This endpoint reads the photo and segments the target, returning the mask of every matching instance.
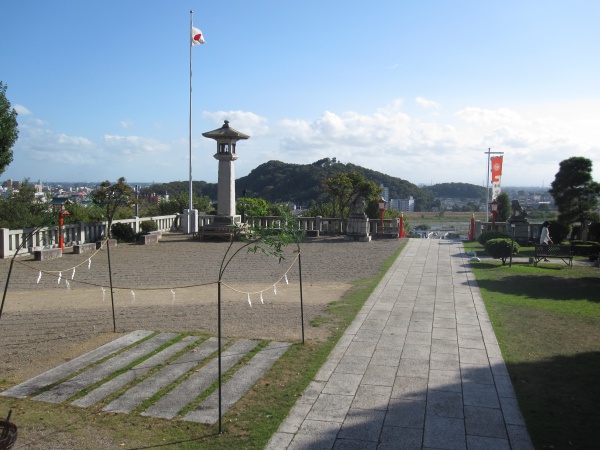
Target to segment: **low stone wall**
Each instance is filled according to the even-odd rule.
[[[160,235],[158,234],[152,233],[150,234],[140,235],[138,239],[138,244],[145,245],[150,244],[154,244],[159,242]]]
[[[76,254],[80,254],[88,252],[92,252],[96,250],[97,248],[97,244],[95,243],[85,243],[81,244],[77,244],[73,245],[73,253]]]
[[[48,249],[34,250],[34,259],[37,261],[41,261],[58,258],[62,257],[62,248],[50,248]]]
[[[111,247],[116,247],[117,245],[117,240],[115,239],[109,239],[108,241],[108,245]],[[96,249],[100,249],[104,243],[106,241],[98,241],[94,244],[96,245]]]

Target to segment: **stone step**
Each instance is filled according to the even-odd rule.
[[[195,399],[214,382],[218,379],[218,359],[215,358],[162,398],[152,406],[141,413],[141,415],[167,419],[171,419],[177,415],[179,411],[186,407],[190,402]],[[222,374],[232,367],[249,352],[259,344],[259,341],[253,340],[242,340],[235,343],[226,350],[222,352],[221,360]]]
[[[2,396],[20,398],[30,396],[35,400],[53,403],[61,403],[69,400],[92,386],[97,386],[71,403],[77,407],[90,407],[123,388],[123,393],[102,409],[107,412],[130,413],[156,394],[165,394],[140,415],[159,418],[170,419],[175,417],[218,380],[218,338],[212,337],[197,345],[200,337],[188,336],[176,341],[178,333],[160,333],[151,337],[152,331],[138,330],[111,342],[1,393]],[[244,395],[292,344],[272,341],[236,371],[229,381],[223,385],[222,410],[223,414]],[[261,341],[243,339],[235,342],[221,354],[221,373],[224,374],[258,346]],[[218,419],[218,392],[210,394],[200,406],[186,415],[184,420],[205,423],[215,423]],[[149,355],[171,341],[175,342],[117,376],[115,374],[144,357]],[[147,373],[161,365],[165,365],[148,377]],[[172,361],[172,359],[187,348],[186,352]],[[222,340],[221,344],[226,345],[228,341]],[[209,358],[207,363],[201,366]]]
[[[82,390],[102,380],[108,376],[132,363],[138,359],[150,353],[176,337],[177,333],[161,333],[153,337],[128,350],[105,361],[70,379],[65,381],[42,393],[34,397],[35,400],[56,403],[62,403]]]
[[[247,363],[236,372],[231,379],[222,386],[222,402],[221,409],[223,414],[241,398],[283,354],[287,351],[291,344],[279,342],[271,342],[265,348],[260,351]],[[196,409],[190,412],[183,417],[184,421],[198,422],[208,424],[213,424],[217,422],[219,418],[218,399],[219,391],[215,391]]]
[[[44,388],[79,371],[93,363],[98,361],[152,334],[152,331],[141,330],[137,330],[104,345],[98,348],[39,375],[27,381],[0,393],[0,395],[10,397],[21,398],[32,395]]]
[[[213,337],[204,342],[196,348],[188,352],[167,366],[143,381],[133,387],[103,408],[103,411],[125,413],[129,413],[144,402],[147,399],[151,397],[197,366],[201,362],[213,353],[217,351],[217,339]]]
[[[101,385],[83,397],[76,400],[71,404],[82,407],[88,407],[100,401],[117,390],[137,379],[141,377],[151,369],[161,364],[201,338],[195,336],[187,336],[179,341],[146,360],[122,374]]]

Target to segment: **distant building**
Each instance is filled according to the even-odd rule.
[[[413,197],[411,196],[407,199],[390,199],[389,204],[389,208],[397,210],[403,212],[414,212],[415,208],[415,202]]]
[[[380,185],[380,186],[383,190],[382,196],[385,201],[389,203],[390,202],[389,193],[389,187],[385,187],[382,182]]]

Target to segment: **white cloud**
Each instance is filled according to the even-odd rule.
[[[456,112],[455,116],[469,125],[484,125],[482,126],[498,124],[518,123],[521,119],[519,114],[507,108],[503,108],[492,110],[475,107],[468,107]]]
[[[15,104],[13,107],[17,114],[23,116],[32,114],[31,111],[24,106],[19,104]]]
[[[486,177],[486,165],[484,152],[488,149],[505,152],[505,169],[502,182],[508,185],[537,185],[551,182],[561,161],[572,156],[586,156],[595,163],[595,173],[600,173],[600,110],[600,102],[566,105],[549,105],[545,107],[489,109],[473,106],[444,114],[425,118],[414,116],[405,111],[402,99],[396,99],[369,114],[358,111],[337,112],[330,110],[311,120],[304,118],[285,118],[270,127],[268,119],[250,111],[227,111],[205,112],[203,116],[213,121],[215,129],[228,119],[231,126],[253,137],[240,146],[236,169],[238,176],[243,176],[259,165],[273,159],[289,163],[308,164],[325,157],[334,157],[345,163],[353,163],[416,183],[425,182],[466,182],[481,184]],[[86,179],[115,179],[120,176],[141,181],[186,179],[188,171],[187,135],[170,141],[138,135],[121,135],[107,134],[98,140],[56,132],[49,124],[31,114],[24,114],[19,124],[20,136],[14,150],[15,160],[5,175],[16,179],[26,177],[65,180],[71,179],[73,173],[83,173]],[[217,177],[216,162],[211,159],[213,145],[204,138],[194,140],[194,178],[215,182]],[[21,173],[12,173],[12,167],[21,167]]]
[[[222,126],[225,120],[229,121],[231,127],[243,133],[254,137],[267,135],[269,132],[268,122],[267,118],[262,117],[254,113],[250,112],[235,110],[237,111],[223,111],[209,112],[205,111],[202,113],[203,117],[207,118],[213,121],[217,127]]]
[[[106,148],[116,155],[119,153],[126,156],[133,156],[137,157],[142,156],[150,156],[160,153],[164,154],[170,152],[170,145],[161,142],[155,139],[136,136],[127,136],[105,135],[103,139],[107,145]]]
[[[133,126],[134,125],[134,121],[127,119],[125,119],[120,121],[120,126],[125,129],[127,129]]]
[[[416,97],[415,100],[418,104],[424,108],[438,109],[442,108],[440,104],[434,101],[425,99],[426,98],[420,97]]]

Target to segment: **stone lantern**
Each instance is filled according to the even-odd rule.
[[[217,214],[231,218],[232,222],[236,212],[235,205],[235,177],[234,162],[238,157],[236,150],[236,141],[248,139],[250,136],[240,132],[234,129],[229,126],[229,121],[225,120],[222,127],[212,131],[202,133],[202,136],[217,140],[217,152],[213,157],[219,161],[218,172]]]

